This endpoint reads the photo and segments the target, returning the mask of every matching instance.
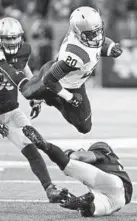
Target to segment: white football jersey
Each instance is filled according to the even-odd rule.
[[[70,31],[68,35],[65,38],[60,48],[60,50],[58,56],[58,61],[62,60],[68,64],[70,66],[76,68],[78,68],[78,70],[77,70],[72,71],[64,77],[59,81],[64,88],[79,88],[92,74],[92,73],[96,66],[99,60],[101,52],[101,47],[99,48],[92,48],[85,46],[80,42],[79,41],[72,31]]]

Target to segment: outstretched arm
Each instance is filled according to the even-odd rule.
[[[90,151],[86,152],[88,151],[75,151],[77,152],[73,152],[70,156],[71,159],[73,159],[81,161],[87,163],[91,163],[91,164],[96,162],[97,161],[96,154],[95,156],[94,152]]]
[[[112,57],[116,58],[120,56],[122,53],[123,52],[121,48],[119,43],[115,43],[114,41],[107,37],[106,37],[101,50],[101,56],[106,57]]]
[[[73,95],[69,92],[63,88],[62,87],[60,83],[59,84],[59,80],[69,73],[70,71],[74,71],[74,68],[70,67],[62,60],[60,61],[59,61],[53,64],[49,70],[45,75],[43,79],[43,82],[45,85],[47,87],[55,93],[62,97],[66,100],[70,100],[71,99]]]
[[[99,160],[103,160],[104,158],[104,153],[103,155],[101,151],[93,150],[95,151],[86,151],[79,149],[81,150],[75,151],[71,149],[69,149],[65,151],[65,153],[68,157],[72,159],[81,161],[83,162],[92,164]]]
[[[68,102],[72,104],[73,106],[77,107],[82,101],[82,97],[78,94],[73,94],[61,86],[60,82],[58,81],[61,79],[65,76],[70,72],[78,69],[73,67],[72,67],[67,64],[62,60],[60,60],[52,65],[50,69],[47,71],[45,71],[45,75],[43,79],[43,81],[44,85],[48,88],[53,92],[64,99]],[[43,71],[44,73],[44,68]]]
[[[16,70],[13,66],[9,65],[7,61],[3,59],[1,60],[0,61],[0,71],[10,83],[12,85],[16,87],[20,88],[20,85],[24,82],[28,80],[28,79],[24,74],[24,72],[20,70]]]
[[[25,76],[29,79],[32,77],[33,77],[32,71],[31,70],[28,64],[28,62],[25,66],[23,71],[24,71]]]

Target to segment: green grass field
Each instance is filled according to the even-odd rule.
[[[78,212],[66,210],[60,207],[56,204],[49,204],[46,195],[40,184],[30,170],[28,164],[23,157],[18,149],[6,140],[1,142],[0,153],[0,221],[60,221],[69,221],[96,220],[101,221],[105,220],[110,221],[123,221],[121,220],[133,221],[137,220],[136,215],[137,191],[137,116],[137,104],[136,100],[137,96],[137,89],[94,89],[90,90],[90,86],[88,84],[88,93],[91,101],[93,120],[93,127],[91,132],[86,135],[79,134],[76,129],[67,123],[56,109],[43,105],[42,111],[39,117],[31,122],[38,129],[45,138],[59,145],[64,149],[69,147],[75,149],[83,147],[87,149],[89,144],[97,140],[103,140],[109,143],[119,156],[127,171],[128,171],[133,183],[134,191],[132,202],[120,211],[108,217],[82,219]],[[68,187],[71,191],[77,195],[79,195],[87,191],[86,187],[71,178],[65,177],[61,171],[52,163],[46,155],[43,155],[49,169],[53,181],[60,187]],[[30,110],[28,107],[28,102],[21,97],[20,98],[20,105],[24,112],[28,115]]]

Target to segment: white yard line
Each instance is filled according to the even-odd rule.
[[[16,168],[14,169],[19,168],[24,168],[22,169],[26,168],[30,168],[30,166],[28,162],[24,161],[0,161],[0,172],[2,172],[5,170],[3,169],[10,168]],[[125,166],[124,168],[127,170],[137,170],[137,166]],[[55,165],[48,165],[46,166],[50,169],[60,169]]]
[[[55,144],[60,146],[63,150],[67,148],[71,148],[78,149],[83,148],[88,149],[90,145],[96,142],[100,141],[107,142],[112,148],[117,149],[121,148],[124,149],[128,149],[133,148],[137,149],[137,138],[134,137],[130,138],[126,138],[122,137],[120,138],[110,138],[102,139],[104,138],[92,139],[60,139],[46,140],[48,141]],[[4,146],[9,145],[9,142],[6,142],[2,145]]]
[[[31,200],[19,199],[0,199],[0,203],[4,203],[2,202],[9,203],[49,203],[49,202],[48,198],[47,200],[33,200],[29,199]],[[132,200],[131,203],[136,204],[137,204],[137,201],[136,200]]]
[[[0,184],[7,184],[5,183],[10,184],[39,184],[40,182],[41,181],[33,180],[0,180]],[[54,183],[59,184],[76,184],[83,185],[81,182],[73,180],[64,180],[66,181],[62,180],[53,180]],[[137,185],[137,182],[132,182],[133,185]]]
[[[55,144],[60,145],[62,149],[71,148],[73,147],[75,149],[80,149],[81,147],[87,149],[90,147],[88,146],[96,142],[100,141],[107,142],[112,148],[117,149],[117,148],[128,149],[133,148],[137,149],[137,138],[133,137],[134,138],[119,138],[107,139],[109,138],[103,139],[72,139],[63,139],[49,140],[49,142],[53,142]]]
[[[12,185],[12,183],[17,184],[39,184],[40,182],[41,181],[33,180],[0,180],[1,185],[2,184],[5,183],[3,184],[7,183],[11,183]],[[61,184],[82,184],[78,181],[72,181],[74,180],[70,181],[66,181],[68,180],[64,181],[58,180],[54,180],[54,183]]]

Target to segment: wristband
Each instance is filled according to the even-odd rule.
[[[66,90],[67,89],[62,88],[60,92],[56,93],[61,97],[63,98],[67,101],[69,101],[73,98],[73,94]]]

